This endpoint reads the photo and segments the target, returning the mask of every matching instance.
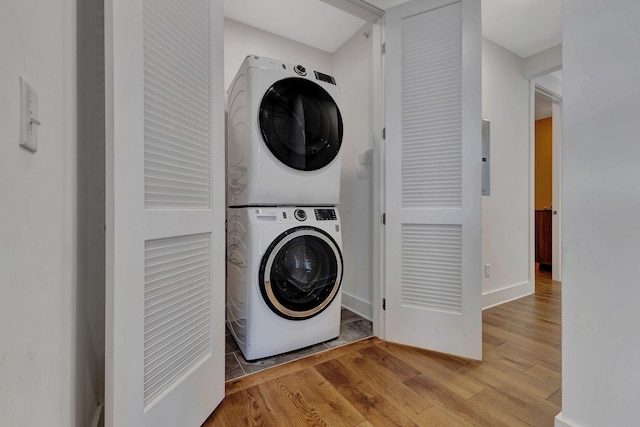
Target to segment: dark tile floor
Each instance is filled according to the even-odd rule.
[[[225,380],[227,381],[295,360],[323,351],[366,338],[372,336],[372,322],[342,307],[341,314],[341,321],[340,334],[336,339],[308,347],[295,351],[251,362],[247,362],[228,330],[226,331],[225,342]]]

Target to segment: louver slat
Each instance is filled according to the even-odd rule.
[[[211,206],[210,147],[210,65],[208,61],[210,54],[208,20],[210,3],[206,0],[194,0],[185,5],[166,0],[145,0],[144,5],[144,55],[145,127],[145,209],[205,209]]]
[[[435,18],[430,14],[426,13],[404,19],[402,23],[402,168],[402,207],[460,207],[462,194],[461,178],[462,174],[461,115],[461,25],[459,15],[449,14]]]
[[[145,407],[167,389],[184,374],[210,353],[211,341],[211,234],[201,234],[146,241],[145,247],[144,352],[144,401]]]
[[[453,312],[460,313],[462,308],[462,230],[460,225],[410,225],[404,224],[402,228],[402,304],[408,306],[429,309],[436,309]]]

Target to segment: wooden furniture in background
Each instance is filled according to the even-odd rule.
[[[552,210],[535,210],[535,262],[539,263],[539,269],[543,271],[552,271]]]

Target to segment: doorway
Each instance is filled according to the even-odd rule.
[[[534,210],[533,217],[533,247],[533,261],[536,271],[551,273],[553,280],[561,281],[561,178],[561,129],[562,125],[561,106],[561,70],[544,77],[532,82],[534,99],[532,151],[534,159],[533,176],[533,204]],[[554,86],[547,82],[555,82]]]

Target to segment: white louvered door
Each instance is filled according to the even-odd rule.
[[[385,252],[386,340],[476,359],[482,356],[481,333],[481,45],[480,0],[415,0],[387,10],[385,18],[385,80],[386,96],[385,190],[386,204]]]
[[[223,13],[221,0],[105,0],[106,146],[107,243],[106,312],[105,422],[108,427],[145,426],[200,426],[224,397],[224,265],[225,221],[223,49]]]

